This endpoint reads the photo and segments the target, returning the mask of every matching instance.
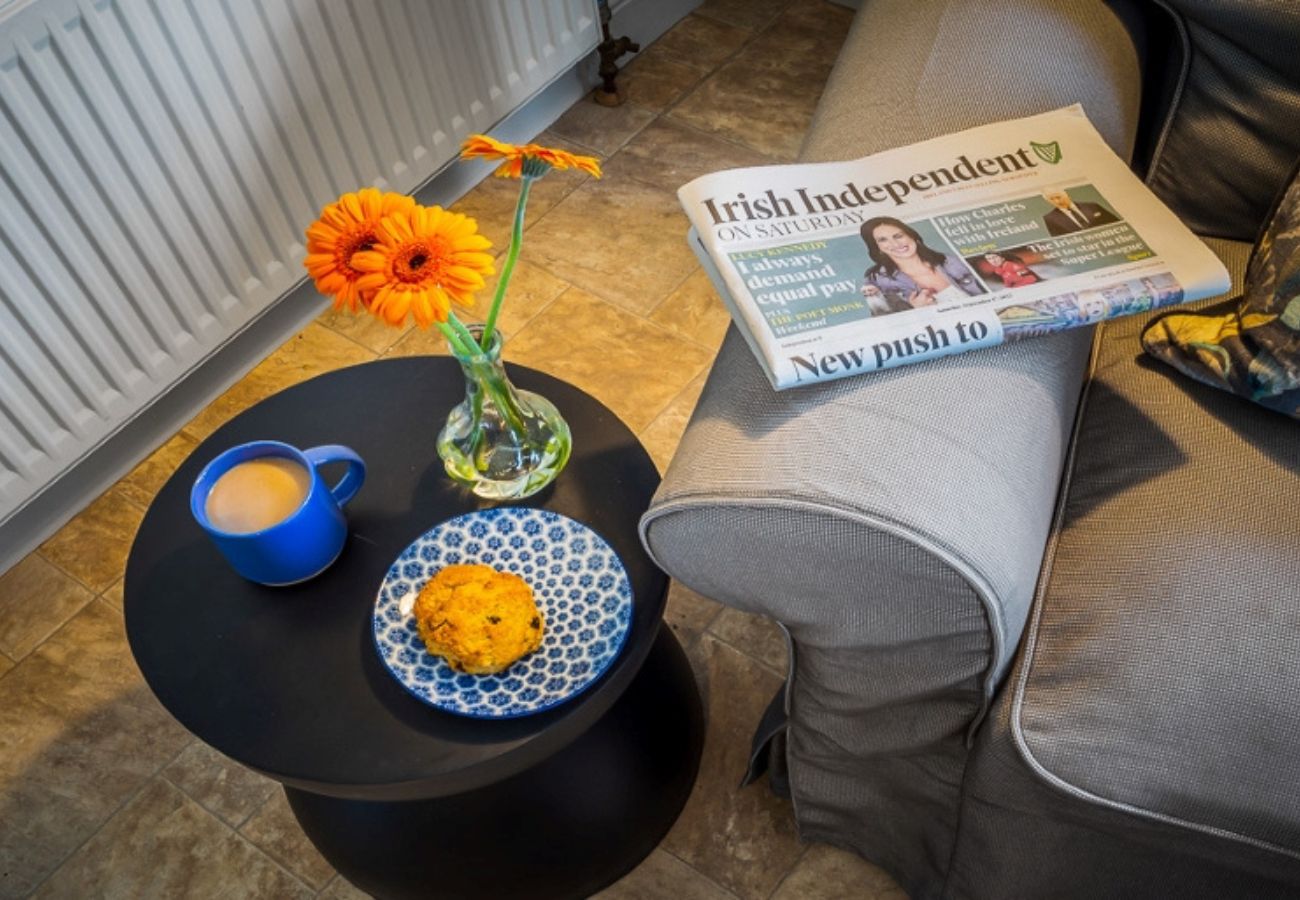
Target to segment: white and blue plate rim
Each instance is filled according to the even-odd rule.
[[[377,592],[372,618],[372,639],[383,666],[408,693],[425,704],[456,715],[486,720],[519,718],[544,712],[577,697],[600,679],[621,653],[631,629],[633,596],[630,579],[619,555],[601,535],[582,522],[554,511],[529,507],[495,507],[457,515],[428,528],[404,548],[387,570]],[[454,672],[444,660],[428,654],[421,643],[417,651],[410,636],[416,634],[408,616],[395,621],[387,610],[394,606],[400,616],[401,599],[413,590],[417,592],[439,567],[455,563],[485,562],[506,571],[513,571],[528,580],[546,620],[542,647],[495,676],[474,676]],[[557,641],[568,631],[560,629],[559,614],[573,607],[588,611],[593,586],[605,585],[604,575],[614,576],[609,588],[595,587],[605,608],[617,597],[613,612],[602,612],[595,629],[608,629],[611,620],[614,628],[588,643],[600,649],[595,659],[576,659],[591,665],[562,692],[551,691],[535,702],[503,702],[494,689],[485,703],[467,702],[477,691],[468,684],[498,683],[501,687],[521,677],[535,678],[538,655],[554,653]],[[547,579],[562,580],[552,572],[525,574],[526,566],[515,553],[505,560],[481,546],[471,554],[464,538],[477,524],[491,531],[503,519],[524,530],[529,520],[543,524],[550,549],[556,527],[568,530],[568,539],[579,538],[579,550],[588,547],[584,568],[596,556],[603,567],[580,575],[593,574],[592,583],[584,588],[586,604],[574,601],[572,584],[548,585]],[[405,623],[405,646],[387,643],[397,625]],[[414,578],[403,569],[412,564],[423,567],[423,574]],[[444,546],[452,533],[460,534],[460,543],[451,547]],[[425,673],[416,681],[417,669],[432,669],[434,682]],[[558,585],[569,589],[567,597],[554,596]],[[460,690],[448,693],[447,681],[459,682]],[[402,583],[407,588],[394,596],[392,590]],[[572,656],[574,642],[569,642],[564,652]],[[563,557],[567,576],[573,563]]]

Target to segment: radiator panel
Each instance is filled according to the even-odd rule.
[[[466,134],[487,130],[590,52],[600,39],[593,0],[81,0],[0,1],[0,524],[301,281],[304,227],[340,192],[367,185],[409,193],[453,159]]]

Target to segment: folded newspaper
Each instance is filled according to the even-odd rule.
[[[1216,295],[1229,289],[1229,275],[1219,259],[1133,175],[1076,106],[1035,116],[991,124],[853,161],[734,169],[699,177],[677,192],[692,224],[691,243],[776,390],[903,365]]]

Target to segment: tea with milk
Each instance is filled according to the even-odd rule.
[[[220,531],[238,534],[261,531],[288,518],[302,505],[311,487],[312,474],[298,462],[284,457],[266,456],[239,463],[220,476],[208,494],[204,509],[209,522]]]

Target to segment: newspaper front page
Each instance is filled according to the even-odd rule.
[[[707,174],[677,192],[690,220],[692,244],[776,390],[870,372],[1093,323],[1223,293],[1230,279],[1222,263],[1132,174],[1076,105],[1037,116],[991,124],[854,161],[747,168]]]

